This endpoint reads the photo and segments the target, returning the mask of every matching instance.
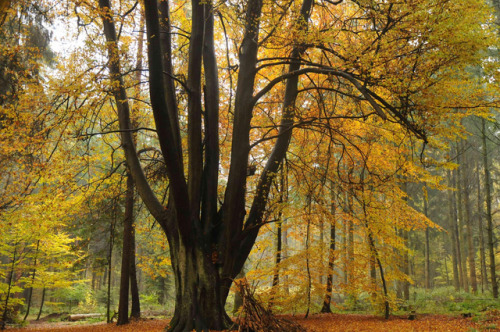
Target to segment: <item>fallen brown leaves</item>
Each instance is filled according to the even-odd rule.
[[[381,331],[385,332],[430,331],[449,332],[472,331],[500,331],[500,313],[492,311],[492,315],[487,315],[486,319],[476,321],[472,318],[464,318],[460,316],[434,315],[418,315],[416,320],[409,320],[404,317],[392,317],[388,320],[379,317],[367,315],[341,314],[320,314],[311,316],[307,319],[303,319],[303,316],[282,316],[285,318],[297,322],[311,332],[318,332]],[[117,326],[114,324],[101,324],[70,326],[60,323],[33,325],[27,328],[8,330],[21,332],[34,331],[47,332],[51,331],[62,332],[135,332],[139,331],[144,332],[163,331],[168,324],[168,320],[143,320],[136,321],[124,326]]]
[[[470,318],[442,315],[417,315],[416,320],[408,320],[407,317],[391,317],[388,321],[380,317],[365,315],[342,314],[320,314],[304,319],[300,318],[295,320],[305,327],[308,331],[321,332],[327,331],[331,332],[366,331],[382,331],[386,332],[417,331],[438,331],[443,332],[474,331],[474,329],[482,330],[483,324],[474,321]],[[500,325],[496,325],[497,329],[488,329],[488,331],[500,331]],[[500,317],[498,317],[497,323],[500,323]],[[493,328],[493,323],[488,325]]]
[[[51,331],[64,332],[143,332],[164,331],[169,321],[167,320],[140,320],[138,321],[133,321],[129,324],[118,326],[115,324],[109,324],[101,323],[82,325],[68,325],[71,324],[66,322],[39,324],[33,324],[28,327],[20,329],[8,329],[9,332],[19,331],[20,332],[34,331],[47,332]]]

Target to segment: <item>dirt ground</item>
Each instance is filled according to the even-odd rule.
[[[392,317],[388,320],[379,317],[368,315],[338,314],[325,314],[313,315],[306,319],[301,316],[283,316],[286,318],[295,321],[305,327],[307,331],[316,332],[330,331],[334,332],[363,331],[389,331],[400,332],[421,331],[458,332],[489,331],[487,332],[500,331],[500,312],[493,312],[480,317],[464,318],[460,316],[434,315],[420,315],[414,320],[409,320],[405,317]],[[163,331],[168,324],[168,320],[147,319],[134,322],[124,326],[117,326],[113,324],[100,323],[83,325],[67,322],[32,324],[28,327],[17,329],[8,329],[8,331],[35,331],[46,332],[50,331],[63,332],[126,332],[139,331],[144,332]]]

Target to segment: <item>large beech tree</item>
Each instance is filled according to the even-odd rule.
[[[442,93],[440,82],[460,79],[446,68],[474,61],[484,39],[476,38],[480,29],[468,12],[482,12],[481,1],[436,2],[429,0],[413,0],[399,3],[368,0],[336,1],[323,0],[283,1],[254,0],[217,2],[194,0],[186,11],[191,23],[190,31],[179,30],[181,34],[189,34],[189,48],[181,54],[187,62],[187,72],[182,74],[176,59],[179,46],[173,38],[174,34],[169,1],[143,0],[147,33],[150,101],[160,150],[163,156],[169,187],[167,203],[163,204],[145,175],[134,144],[129,102],[121,68],[117,35],[110,0],[99,0],[108,52],[113,94],[116,101],[122,142],[128,168],[142,200],[167,235],[176,285],[176,308],[169,330],[183,331],[227,328],[232,323],[224,309],[231,285],[245,263],[262,225],[271,185],[286,154],[296,126],[322,121],[321,117],[306,119],[300,118],[301,110],[311,105],[304,96],[310,91],[333,93],[357,106],[349,112],[336,113],[335,105],[328,105],[332,110],[323,115],[330,121],[334,119],[379,117],[375,124],[399,131],[405,131],[427,143],[428,136],[441,130],[440,121],[452,118],[438,90],[452,105],[454,93]],[[250,184],[248,175],[254,171],[249,165],[251,152],[260,144],[267,144],[269,153],[258,153],[264,160],[258,167],[259,180]],[[272,120],[259,132],[253,124],[257,115],[263,113],[262,100],[273,104]],[[214,45],[222,34],[237,45],[237,54],[228,50],[224,57]],[[230,128],[230,151],[219,135],[220,127]],[[220,90],[230,91],[229,106],[221,101]],[[449,26],[461,33],[450,34]],[[223,70],[230,73],[220,79]],[[222,124],[222,116],[231,122]],[[434,102],[434,108],[425,107]],[[228,160],[223,167],[221,159]],[[231,75],[236,76],[235,86]],[[182,89],[185,99],[179,96]],[[263,135],[256,139],[256,132]]]

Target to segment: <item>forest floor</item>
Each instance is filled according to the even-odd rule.
[[[462,331],[468,332],[481,331],[500,331],[500,312],[495,310],[483,316],[465,318],[461,316],[443,315],[432,315],[428,314],[418,315],[415,320],[408,320],[406,316],[394,316],[387,320],[373,315],[351,314],[323,314],[313,315],[306,319],[301,316],[282,316],[298,323],[311,332],[338,331],[393,331],[397,332],[418,331],[438,331],[442,332],[451,331],[455,332]],[[169,320],[153,319],[145,319],[122,326],[117,326],[113,324],[97,323],[82,325],[69,325],[75,323],[65,322],[59,322],[32,324],[24,328],[9,329],[9,331],[35,331],[46,332],[51,331],[64,332],[124,332],[139,331],[144,332],[163,331]]]

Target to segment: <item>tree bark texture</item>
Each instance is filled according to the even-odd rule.
[[[456,253],[458,269],[460,279],[460,287],[465,290],[466,281],[464,279],[465,274],[464,271],[462,256],[462,252],[461,248],[462,246],[460,234],[460,224],[458,219],[459,217],[457,205],[457,195],[453,192],[451,192],[452,196],[453,216],[452,220],[453,226],[453,230],[455,234],[456,245],[455,249]],[[451,172],[451,187],[456,189],[456,183],[455,176],[454,172]]]
[[[484,235],[484,216],[483,205],[484,201],[481,193],[480,168],[480,161],[478,160],[476,164],[476,170],[477,194],[477,211],[478,227],[479,239],[480,255],[481,277],[481,292],[483,293],[488,287],[488,280],[486,264],[485,244]]]
[[[332,220],[330,220],[330,240],[329,251],[328,268],[325,294],[321,311],[321,313],[331,313],[331,305],[333,285],[334,269],[335,260],[336,238],[336,201],[335,193],[332,188],[331,197],[331,210]]]
[[[138,284],[137,275],[136,261],[135,238],[135,229],[132,225],[131,236],[131,245],[130,268],[130,278],[131,300],[131,308],[130,317],[137,319],[141,317],[140,301]]]
[[[134,189],[133,180],[131,176],[127,173],[127,187],[125,201],[125,212],[123,222],[123,243],[120,282],[119,300],[117,326],[129,323],[128,317],[130,280],[130,272],[132,257],[132,246],[133,218],[134,196]]]
[[[466,236],[464,232],[465,218],[463,203],[463,188],[461,178],[462,170],[459,166],[454,174],[454,188],[457,188],[456,195],[458,216],[457,223],[458,237],[461,249],[459,258],[460,258],[463,287],[466,292],[469,292],[469,279],[467,273],[467,263]],[[462,163],[462,152],[457,143],[456,145],[457,159],[457,163],[460,164]]]
[[[491,178],[489,166],[488,153],[488,147],[486,141],[487,140],[486,133],[486,120],[482,119],[482,140],[483,156],[484,178],[484,182],[486,195],[486,199],[487,239],[488,237],[487,244],[489,253],[490,273],[490,281],[492,289],[492,293],[494,298],[498,298],[498,283],[496,279],[495,247],[494,238],[494,230],[492,216],[492,205],[491,182]]]
[[[448,198],[448,233],[451,237],[452,247],[451,249],[452,255],[453,281],[454,289],[459,292],[460,286],[460,276],[458,266],[458,259],[457,248],[458,246],[455,229],[456,221],[455,215],[456,215],[453,202],[453,198],[454,198],[452,190],[448,188],[447,192]],[[447,169],[447,179],[448,185],[451,189],[452,184],[451,175],[451,171]]]
[[[470,161],[467,157],[464,146],[463,141],[460,141],[460,147],[464,154],[463,158],[463,162],[462,179],[458,179],[462,181],[462,183],[465,213],[464,218],[466,229],[467,247],[468,249],[467,254],[469,266],[469,272],[470,286],[473,293],[476,294],[477,292],[477,280],[476,273],[475,254],[476,250],[475,250],[473,237],[472,212],[471,213],[472,208],[470,200],[470,182],[469,178],[471,177],[470,170]]]
[[[425,288],[430,290],[431,286],[431,281],[430,260],[430,230],[428,226],[425,230]],[[425,186],[424,187],[424,193],[423,197],[424,207],[424,214],[427,218],[428,216],[428,203],[427,190]]]

